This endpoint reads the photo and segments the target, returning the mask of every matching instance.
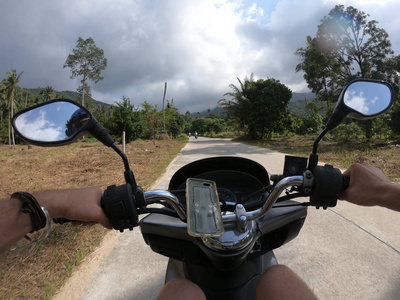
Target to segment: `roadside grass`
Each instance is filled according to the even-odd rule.
[[[347,142],[338,142],[330,140],[329,136],[320,143],[318,150],[319,161],[330,164],[343,169],[348,168],[351,164],[356,162],[369,164],[377,167],[383,170],[386,175],[394,181],[400,183],[400,145],[395,143],[389,144],[385,143],[378,139],[373,140],[367,143],[362,139],[357,139]],[[274,137],[269,140],[265,140],[251,141],[241,140],[241,142],[277,151],[288,154],[308,157],[312,150],[315,136],[295,136],[291,137]]]
[[[7,199],[14,191],[25,191],[32,192],[47,189],[54,189],[77,188],[91,186],[100,186],[103,190],[113,184],[119,185],[124,184],[124,167],[121,159],[113,150],[104,146],[98,142],[78,142],[70,145],[56,148],[29,147],[18,145],[15,151],[4,145],[0,146],[0,171],[2,178],[0,185],[0,199]],[[59,225],[54,227],[48,238],[38,243],[31,243],[23,239],[11,249],[0,256],[0,299],[51,299],[54,294],[86,256],[94,250],[108,231],[99,225],[88,227],[74,227],[70,225]],[[162,174],[167,166],[185,145],[186,140],[179,140],[145,141],[139,140],[126,145],[126,153],[139,185],[146,189]]]

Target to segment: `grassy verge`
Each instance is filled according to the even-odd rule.
[[[12,193],[19,190],[32,192],[45,189],[54,189],[75,188],[91,186],[99,186],[104,190],[108,185],[115,184],[119,185],[124,183],[122,159],[112,150],[97,142],[79,142],[68,146],[53,148],[42,148],[33,146],[31,150],[26,146],[17,146],[17,150],[12,150],[7,146],[0,146],[0,171],[2,178],[0,185],[0,199],[5,199]],[[22,239],[14,248],[0,255],[0,299],[50,299],[58,289],[71,274],[75,267],[79,265],[84,257],[95,249],[107,231],[100,226],[84,227],[74,227],[67,225],[55,227],[48,238],[35,244]],[[146,189],[160,176],[170,162],[185,145],[186,141],[164,140],[166,141],[136,141],[126,145],[126,152],[139,185]]]
[[[400,182],[400,146],[395,144],[387,145],[378,140],[373,141],[367,144],[361,140],[356,140],[349,142],[339,142],[324,140],[319,147],[319,161],[332,164],[336,167],[345,169],[355,162],[365,163],[376,166],[384,171],[393,181]],[[308,157],[312,150],[313,144],[315,137],[296,136],[294,137],[275,137],[270,140],[248,141],[240,141],[250,144],[270,149],[289,154]]]

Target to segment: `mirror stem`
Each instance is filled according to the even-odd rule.
[[[317,154],[318,149],[318,145],[320,141],[325,135],[328,131],[329,130],[326,126],[316,139],[313,146],[313,152],[311,153],[316,154]]]
[[[328,131],[328,129],[326,126],[321,133],[319,135],[314,142],[312,154],[310,154],[308,165],[307,169],[311,171],[318,165],[318,156],[317,152],[318,150],[318,146],[320,141],[325,135]]]
[[[113,149],[119,154],[123,161],[125,168],[125,179],[127,183],[131,184],[134,189],[137,186],[135,178],[133,173],[130,169],[128,160],[124,152],[114,143],[111,146],[112,150]]]
[[[342,121],[346,116],[346,112],[345,112],[340,109],[336,108],[330,118],[327,122],[325,126],[328,130],[331,130],[337,127]]]

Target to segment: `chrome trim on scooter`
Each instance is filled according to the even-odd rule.
[[[162,190],[149,190],[151,191],[147,191],[144,193],[145,199],[147,204],[160,203],[164,201],[170,204],[182,220],[186,220],[187,219],[186,212],[182,206],[178,199],[175,195],[168,191]]]
[[[242,249],[249,245],[253,241],[256,234],[256,226],[255,221],[248,221],[247,224],[247,229],[243,231],[238,231],[236,224],[225,224],[225,230],[224,235],[218,238],[212,237],[202,237],[202,241],[207,247],[217,251],[237,251]]]

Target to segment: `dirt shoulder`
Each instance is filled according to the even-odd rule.
[[[121,232],[113,230],[106,234],[98,247],[89,255],[83,260],[79,267],[75,269],[72,275],[53,297],[52,300],[64,300],[77,299],[82,293],[91,280],[93,274],[103,259],[109,255],[112,250],[118,243]],[[167,179],[167,171],[169,167],[167,169],[151,186],[150,189],[155,189],[159,184]]]

